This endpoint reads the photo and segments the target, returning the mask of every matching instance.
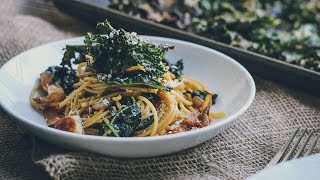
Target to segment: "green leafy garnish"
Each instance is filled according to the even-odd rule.
[[[123,104],[123,108],[116,112],[112,117],[108,118],[110,121],[105,119],[106,126],[104,126],[104,131],[106,132],[110,129],[115,137],[128,137],[133,135],[135,131],[137,131],[145,128],[149,126],[153,123],[153,117],[149,117],[148,119],[144,120],[141,119],[141,110],[139,106],[136,103],[135,99],[132,97],[127,97],[122,99],[121,100],[121,104]]]
[[[205,97],[210,93],[206,91],[197,90],[195,91],[187,91],[186,94],[191,94],[191,97],[193,97],[197,96],[203,100],[205,99]],[[212,97],[212,104],[215,104],[216,102],[217,96],[218,98],[218,94],[213,94]]]
[[[159,80],[165,72],[164,56],[167,51],[173,48],[173,46],[156,44],[139,38],[135,33],[129,33],[122,29],[114,29],[107,20],[97,24],[97,28],[103,35],[88,33],[84,41],[84,45],[67,45],[63,63],[67,64],[71,64],[71,59],[75,59],[74,63],[78,63],[86,61],[88,65],[88,69],[96,74],[98,78],[108,84],[115,84],[119,86],[146,86],[161,89],[162,87]],[[80,53],[76,58],[75,53]]]
[[[208,93],[209,92],[205,91],[198,90],[196,91],[188,91],[185,93],[190,93],[192,97],[197,96],[202,99],[204,100]]]
[[[178,78],[182,75],[182,70],[183,72],[184,67],[182,59],[178,61],[174,64],[169,64],[169,71],[173,74]]]
[[[47,72],[51,72],[52,76],[52,82],[55,83],[58,81],[61,83],[59,84],[63,89],[65,93],[66,94],[68,95],[74,88],[73,89],[73,84],[77,83],[79,80],[79,79],[76,75],[76,73],[74,69],[70,66],[60,65],[62,66],[52,66],[48,67]]]

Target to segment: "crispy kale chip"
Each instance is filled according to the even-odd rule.
[[[53,83],[56,83],[58,80],[61,87],[62,87],[64,91],[67,95],[72,92],[73,88],[73,84],[77,83],[79,80],[74,69],[70,66],[61,65],[59,66],[52,66],[48,67],[46,71],[51,73],[52,75],[52,79]]]
[[[182,59],[178,61],[174,64],[170,64],[169,69],[169,71],[175,75],[176,77],[180,77],[182,74],[182,70],[183,72],[184,67]]]
[[[206,37],[214,40],[245,49],[283,61],[316,71],[320,73],[320,20],[319,16],[320,12],[320,0],[224,0],[226,1],[216,0],[180,1],[176,0],[168,1],[144,0],[134,1],[136,0],[110,0],[109,7],[124,12],[128,14],[146,19]]]
[[[122,29],[114,29],[107,20],[97,24],[97,28],[103,35],[88,33],[84,41],[84,45],[67,46],[64,58],[64,64],[70,64],[71,59],[75,59],[75,63],[78,63],[86,61],[88,64],[88,69],[95,73],[99,79],[108,84],[112,84],[120,86],[129,86],[133,84],[141,86],[146,86],[160,89],[162,87],[158,79],[161,78],[165,71],[165,64],[163,64],[164,56],[168,50],[173,48],[173,46],[167,45],[162,45],[143,40],[137,37],[136,33],[129,33]],[[74,55],[78,52],[78,56]]]

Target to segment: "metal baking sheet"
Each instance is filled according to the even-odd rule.
[[[95,25],[99,21],[107,19],[116,27],[121,27],[128,30],[137,32],[140,34],[145,34],[169,37],[192,42],[206,46],[226,54],[233,58],[246,67],[251,74],[270,80],[275,81],[295,89],[299,89],[320,97],[320,73],[283,62],[278,60],[245,50],[227,45],[207,38],[180,30],[147,20],[127,15],[126,14],[108,7],[109,1],[107,0],[54,0],[54,1],[58,8],[72,15],[87,21]]]

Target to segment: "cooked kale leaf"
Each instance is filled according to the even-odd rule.
[[[116,112],[113,116],[109,118],[111,120],[105,121],[107,126],[104,126],[104,130],[106,133],[106,130],[111,129],[114,136],[128,137],[133,135],[135,131],[137,131],[145,128],[149,126],[153,123],[153,117],[151,117],[145,120],[141,120],[141,110],[140,108],[133,97],[123,97],[120,102],[123,106],[123,108]]]
[[[169,71],[172,73],[178,78],[182,75],[182,70],[183,72],[184,67],[182,59],[178,61],[174,64],[169,64]]]
[[[114,29],[107,20],[97,24],[97,28],[103,35],[88,33],[84,41],[84,45],[68,46],[67,45],[63,63],[70,64],[71,59],[76,59],[75,63],[83,62],[86,60],[88,65],[88,69],[100,76],[98,78],[108,84],[116,84],[120,86],[125,85],[139,85],[148,86],[161,89],[162,87],[158,80],[165,72],[165,64],[163,64],[164,56],[168,50],[173,48],[173,46],[167,45],[162,45],[143,40],[137,37],[136,33],[129,33],[122,29]],[[75,56],[75,53],[79,53],[78,57]],[[133,73],[136,76],[132,76]]]
[[[153,122],[154,120],[152,115],[151,117],[147,118],[149,119],[141,120],[139,124],[136,125],[135,130],[136,131],[138,131],[146,128],[150,126]]]
[[[133,97],[131,97],[127,102],[125,106],[120,110],[111,118],[110,117],[111,124],[115,124],[125,122],[123,123],[134,125],[136,124],[136,120],[137,121],[140,119],[141,113],[140,109],[136,103]]]
[[[216,100],[218,96],[218,94],[213,94],[212,99],[212,104],[214,105],[216,102]]]
[[[84,45],[66,45],[64,56],[62,61],[61,65],[69,65],[67,66],[71,67],[71,60],[74,59],[73,63],[76,64],[80,64],[78,63],[84,62],[86,61],[85,57],[83,53],[79,53],[80,52],[84,52],[86,48]],[[77,57],[76,55],[78,52],[79,54]]]
[[[166,85],[164,85],[163,88],[164,91],[166,91],[170,92],[173,88],[173,87]]]
[[[197,90],[195,91],[188,91],[185,93],[191,94],[191,97],[197,96],[203,100],[205,99],[205,97],[210,93],[206,91]],[[218,94],[213,94],[212,97],[212,105],[216,103],[216,100],[218,96]]]
[[[77,83],[79,80],[76,74],[75,70],[68,66],[64,66],[63,65],[59,66],[51,66],[45,71],[51,72],[52,76],[52,80],[54,84],[55,83],[58,81],[60,81],[60,85],[64,90],[65,94],[67,94],[71,93],[74,88],[73,89],[73,84]]]

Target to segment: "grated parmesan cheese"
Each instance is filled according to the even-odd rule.
[[[182,120],[178,120],[174,122],[174,123],[169,126],[169,129],[172,130],[176,128],[180,127],[180,125],[183,120],[181,119]]]
[[[164,80],[164,85],[166,86],[173,87],[171,88],[177,87],[183,85],[183,81],[178,79],[173,79],[175,80],[167,81]]]

